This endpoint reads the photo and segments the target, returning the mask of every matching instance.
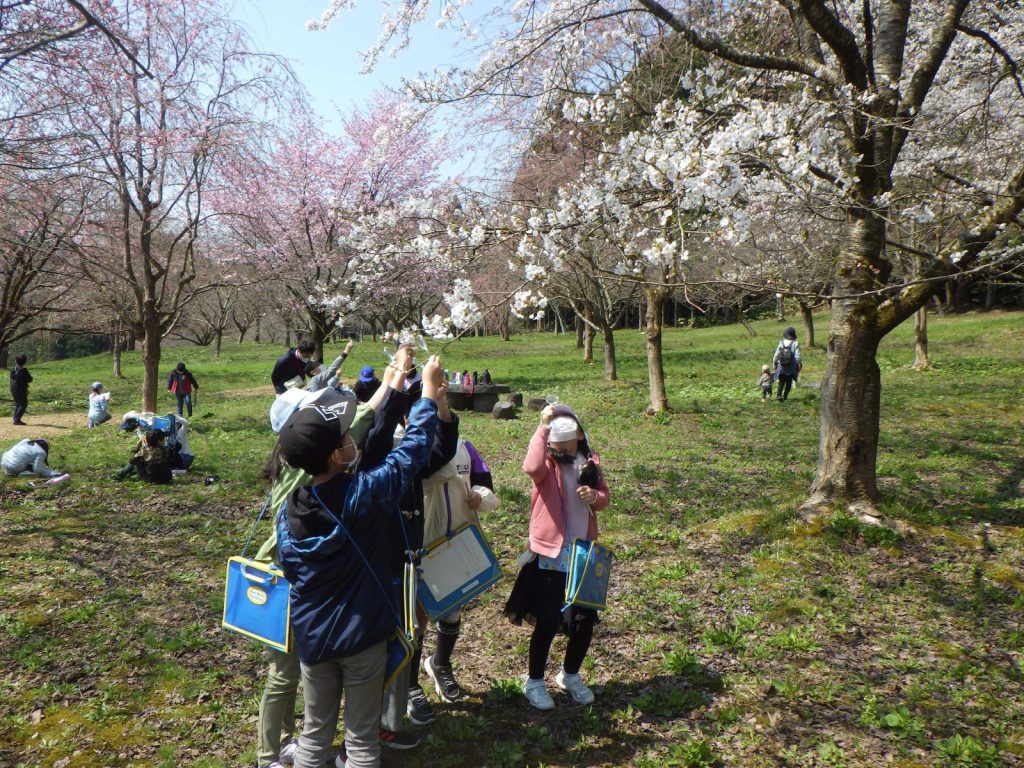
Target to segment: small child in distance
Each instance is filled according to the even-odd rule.
[[[768,364],[764,364],[761,369],[761,373],[759,383],[762,398],[762,402],[766,402],[770,400],[772,396],[772,386],[774,377]]]

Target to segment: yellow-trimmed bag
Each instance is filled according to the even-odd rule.
[[[290,645],[290,612],[289,585],[281,571],[272,565],[258,562],[239,556],[229,558],[226,573],[222,627],[263,643],[279,651],[287,652]]]
[[[601,545],[586,539],[575,538],[569,553],[569,567],[566,582],[565,600],[566,606],[575,605],[601,610],[606,609],[608,588],[612,567],[613,553]]]
[[[478,525],[466,522],[449,536],[444,536],[431,543],[421,558],[419,566],[419,582],[417,590],[419,601],[430,618],[434,621],[461,607],[498,582],[502,573],[498,562]]]

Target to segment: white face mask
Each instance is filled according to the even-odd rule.
[[[361,451],[358,446],[352,440],[352,444],[354,449],[354,454],[353,458],[344,464],[342,468],[344,472],[354,472],[356,469],[361,458]]]

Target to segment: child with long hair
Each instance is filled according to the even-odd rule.
[[[543,710],[554,709],[554,702],[545,684],[545,670],[551,645],[559,630],[569,636],[562,667],[554,679],[555,686],[569,693],[578,704],[590,705],[595,697],[578,672],[589,649],[597,616],[596,610],[573,605],[563,610],[568,567],[568,553],[575,537],[594,541],[598,534],[596,512],[607,507],[610,500],[609,490],[599,466],[599,457],[591,449],[586,435],[575,413],[563,405],[545,407],[522,466],[532,482],[531,513],[528,551],[520,561],[524,562],[503,612],[515,625],[526,621],[534,626],[529,649],[529,671],[524,692],[531,706]]]

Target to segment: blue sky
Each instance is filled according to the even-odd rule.
[[[368,49],[379,37],[383,9],[378,0],[361,0],[354,10],[341,12],[326,32],[308,32],[304,26],[308,20],[319,17],[327,5],[327,0],[234,0],[232,16],[244,26],[257,48],[286,57],[310,94],[314,106],[333,129],[340,128],[339,115],[365,104],[373,93],[385,87],[400,88],[403,77],[410,78],[438,67],[467,63],[458,34],[449,30],[436,30],[433,17],[415,28],[410,46],[394,57],[383,54],[371,74],[359,74],[364,62],[359,52]],[[441,166],[445,175],[467,174],[471,176],[486,175],[487,160],[470,151],[461,155],[461,164],[452,161]],[[502,0],[478,0],[471,8],[473,18],[498,5]]]
[[[459,37],[451,31],[434,29],[432,19],[416,28],[411,45],[394,58],[384,54],[372,73],[360,75],[363,61],[359,53],[372,45],[379,35],[382,7],[374,0],[362,0],[353,11],[342,11],[327,31],[313,32],[305,30],[306,21],[320,16],[328,0],[235,0],[232,15],[243,24],[259,48],[288,58],[297,74],[311,94],[316,108],[329,121],[336,122],[337,111],[347,112],[351,107],[363,105],[373,92],[383,87],[400,87],[402,77],[415,77],[419,72],[455,63],[454,52]]]

